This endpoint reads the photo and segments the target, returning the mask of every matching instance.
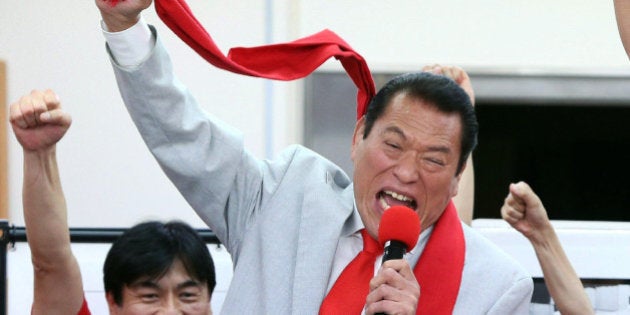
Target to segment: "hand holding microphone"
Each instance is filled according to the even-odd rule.
[[[383,214],[379,226],[379,243],[385,247],[383,258],[383,264],[377,274],[370,282],[370,292],[366,300],[366,314],[385,314],[384,311],[394,314],[415,314],[420,292],[419,286],[412,269],[406,260],[402,260],[405,253],[416,245],[420,232],[420,219],[414,211],[404,206],[392,206]]]

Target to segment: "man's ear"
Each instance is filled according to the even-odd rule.
[[[355,151],[358,145],[363,139],[364,134],[365,130],[365,115],[362,117],[356,122],[354,131],[353,135],[351,151],[351,159],[354,159],[355,153]]]
[[[110,292],[106,292],[106,299],[108,304],[109,312],[110,315],[115,315],[119,314],[119,308],[120,308],[116,302],[115,301],[113,294]]]

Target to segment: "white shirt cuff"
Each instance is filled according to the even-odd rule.
[[[139,21],[133,26],[125,30],[118,32],[109,32],[104,22],[101,21],[102,31],[113,57],[120,67],[127,68],[132,68],[141,64],[150,54],[155,44],[155,39],[145,20],[142,16]]]

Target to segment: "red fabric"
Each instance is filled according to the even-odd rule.
[[[433,315],[452,314],[453,309],[459,292],[465,256],[465,242],[462,227],[454,205],[451,201],[435,225],[431,236],[418,262],[414,268],[414,274],[420,286],[421,293],[416,314],[429,314]],[[369,289],[369,282],[373,275],[375,260],[382,250],[379,245],[379,252],[370,256],[362,251],[344,270],[323,302],[320,308],[320,314],[359,314],[364,306]],[[376,246],[375,241],[363,229],[364,248]],[[365,269],[361,271],[354,270],[360,265]],[[359,260],[366,260],[361,263],[356,262]],[[368,248],[368,252],[374,251]]]
[[[91,313],[88,307],[87,300],[86,302],[85,296],[81,308],[77,314],[78,315],[91,315]]]
[[[465,241],[460,220],[454,205],[451,201],[442,215],[435,225],[431,236],[419,260],[414,269],[415,276],[420,286],[421,292],[417,310],[417,314],[430,314],[434,315],[451,314],[459,292],[465,257]]]
[[[216,67],[235,73],[278,80],[291,80],[306,77],[329,58],[334,57],[339,60],[350,77],[358,88],[357,103],[357,119],[363,116],[371,99],[375,94],[375,86],[366,61],[335,33],[327,29],[307,37],[286,43],[245,48],[246,47],[232,48],[226,57],[216,45],[211,37],[194,16],[184,0],[155,0],[155,7],[159,16],[168,27],[201,56]]]
[[[328,30],[288,43],[246,48],[232,48],[226,58],[203,27],[196,19],[184,0],[154,0],[156,11],[166,25],[201,56],[215,66],[225,70],[241,74],[279,80],[291,80],[306,77],[330,57],[338,59],[359,90],[357,97],[357,120],[364,115],[370,100],[376,93],[373,79],[364,59],[336,34]],[[421,288],[418,313],[431,314],[451,314],[459,291],[465,252],[465,243],[460,221],[451,202],[435,226],[432,235],[414,271]],[[369,254],[371,263],[356,262],[360,256],[368,255],[362,251],[344,270],[324,301],[319,314],[343,313],[348,314],[361,313],[369,288],[369,281],[373,275],[374,260],[380,253],[380,249],[377,255]],[[366,282],[357,283],[344,275],[354,264],[366,264],[365,271],[348,271],[359,274],[365,279],[365,274],[370,274]],[[376,245],[376,241],[364,233],[364,248],[371,247],[369,240]],[[335,302],[338,290],[351,295]],[[339,290],[338,283],[345,283]],[[348,299],[354,299],[356,303],[350,303]]]
[[[361,232],[363,239],[363,250],[350,262],[342,272],[321,305],[319,314],[360,314],[365,304],[366,297],[369,292],[369,283],[374,275],[374,266],[376,258],[382,253],[383,249],[367,232],[364,228]]]

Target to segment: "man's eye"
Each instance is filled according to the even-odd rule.
[[[444,162],[440,160],[436,159],[430,159],[430,163],[431,162],[438,165],[443,166],[444,164]]]
[[[142,300],[146,302],[152,302],[158,299],[159,298],[158,294],[152,293],[147,293],[149,294],[145,294],[141,295]]]
[[[200,295],[195,292],[183,292],[179,295],[181,300],[190,302],[195,301],[198,299],[199,296]]]
[[[425,157],[425,161],[431,164],[439,166],[443,166],[446,164],[441,159],[429,157]]]
[[[400,147],[397,143],[391,142],[386,142],[386,145],[392,148],[396,149],[400,149]]]

